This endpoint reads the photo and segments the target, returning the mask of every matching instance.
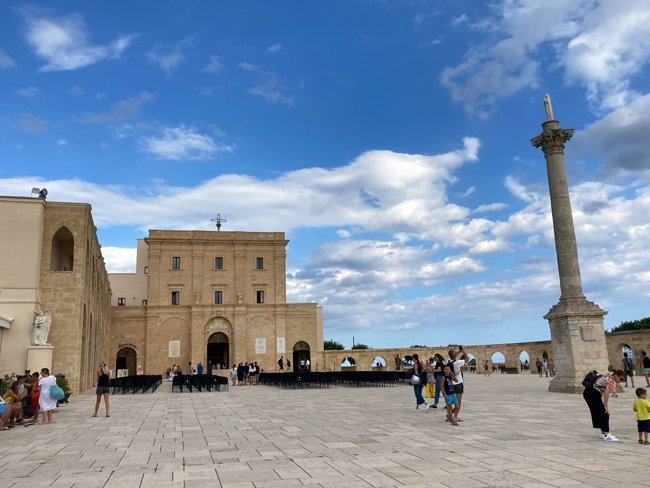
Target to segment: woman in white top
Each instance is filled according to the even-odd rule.
[[[50,423],[54,423],[53,418],[52,420],[53,412],[57,406],[57,400],[52,398],[50,393],[52,385],[56,385],[56,378],[51,375],[48,368],[43,368],[41,371],[41,378],[38,382],[40,389],[39,406],[42,413],[42,424]]]

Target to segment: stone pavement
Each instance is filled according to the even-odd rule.
[[[626,486],[630,488],[650,485],[650,446],[637,445],[635,416],[630,407],[634,396],[631,388],[611,402],[613,432],[624,442],[608,444],[598,439],[581,396],[546,392],[549,380],[527,375],[481,377],[468,375],[460,428],[446,423],[441,409],[415,413],[412,387],[306,390],[285,390],[268,387],[235,387],[229,392],[171,393],[168,382],[154,394],[111,395],[111,417],[91,417],[95,395],[87,394],[71,398],[71,403],[60,408],[54,425],[23,427],[0,433],[0,487],[192,487],[254,488],[329,487],[447,487],[451,488],[504,487]]]

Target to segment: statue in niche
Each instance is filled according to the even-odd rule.
[[[33,346],[37,346],[50,345],[47,341],[51,325],[51,313],[47,310],[42,311],[35,311],[33,312],[35,316],[32,326],[32,330],[31,341]]]

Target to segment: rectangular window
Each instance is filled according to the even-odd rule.
[[[178,291],[173,291],[171,294],[171,304],[174,305],[179,305],[180,303],[180,292]]]
[[[181,258],[179,257],[172,257],[172,269],[176,270],[180,270],[181,268]]]
[[[264,291],[260,290],[259,289],[256,293],[256,300],[258,304],[260,304],[264,303]]]
[[[214,265],[215,269],[219,270],[223,269],[223,257],[215,257],[215,263]]]
[[[143,299],[142,302],[142,306],[147,306],[147,299]]]
[[[149,268],[150,267],[146,266],[144,268],[144,274],[148,274],[149,272]]]
[[[118,298],[118,306],[126,306],[126,298]]]
[[[223,292],[219,290],[214,292],[214,304],[218,304],[219,305],[223,303]]]
[[[263,257],[257,257],[256,260],[256,269],[260,270],[263,269],[264,269],[264,261]]]

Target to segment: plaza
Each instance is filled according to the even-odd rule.
[[[529,488],[576,486],[648,486],[650,449],[637,444],[636,423],[631,407],[634,394],[632,387],[610,400],[612,430],[622,442],[603,443],[591,425],[588,410],[581,396],[547,392],[549,379],[530,375],[494,375],[490,377],[467,374],[460,428],[445,423],[443,409],[415,413],[412,387],[307,389],[289,390],[263,386],[231,387],[228,392],[173,393],[167,381],[155,393],[111,395],[111,417],[91,417],[96,396],[90,392],[73,397],[69,404],[59,407],[55,425],[22,427],[0,433],[0,487],[212,487],[235,488],[291,487],[439,487],[462,488],[499,486]],[[636,378],[637,386],[644,384],[643,377]]]

